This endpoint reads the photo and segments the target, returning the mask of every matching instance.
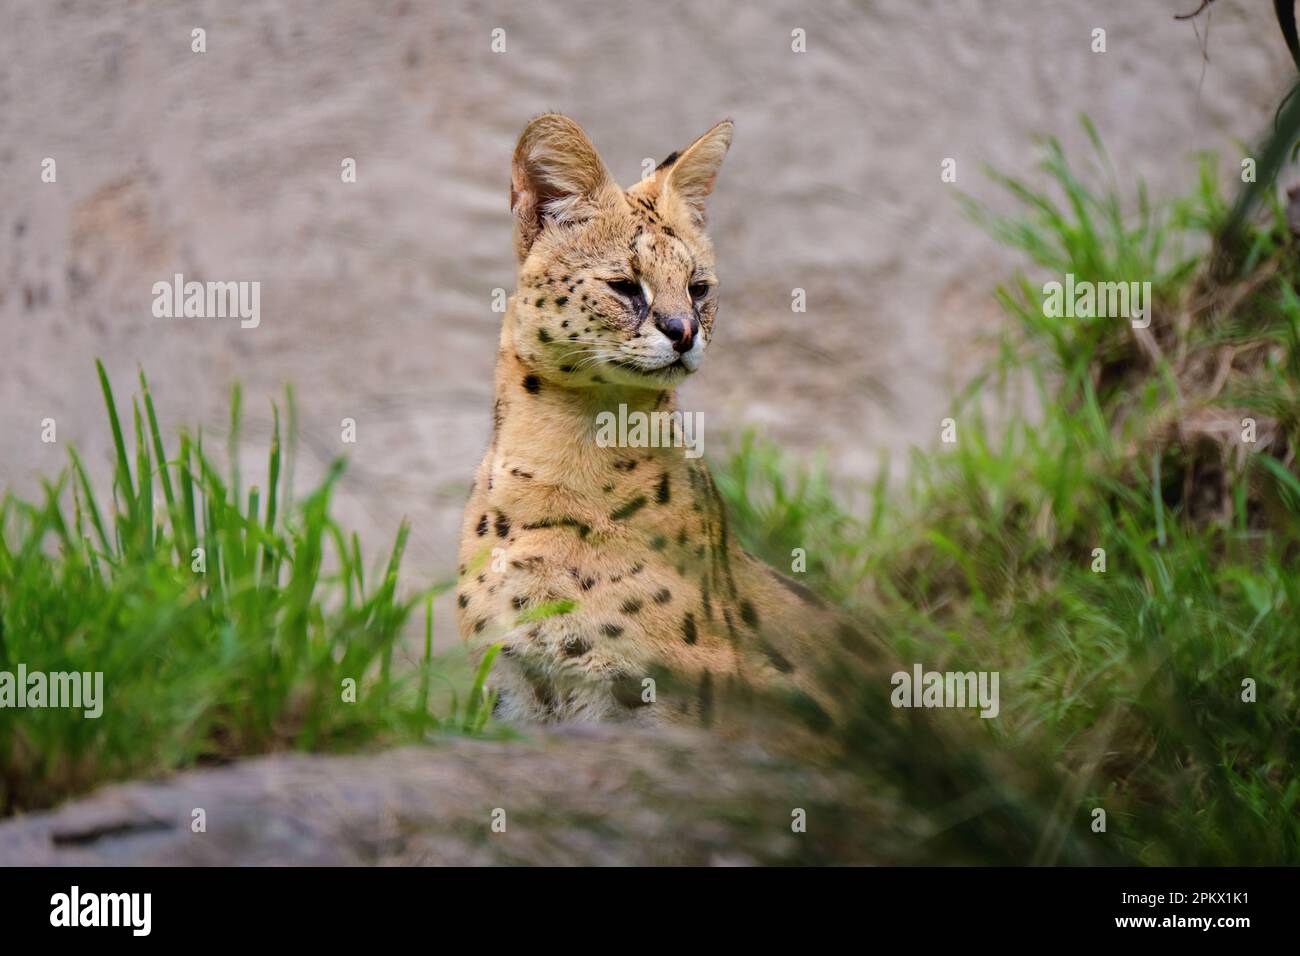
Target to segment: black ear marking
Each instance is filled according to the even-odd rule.
[[[656,167],[656,171],[661,170],[673,164],[678,159],[679,155],[679,151],[673,151]]]

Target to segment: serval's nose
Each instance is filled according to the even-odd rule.
[[[684,353],[692,347],[693,341],[699,330],[699,321],[693,315],[685,314],[660,315],[655,314],[655,325],[673,344],[674,350],[678,353]]]

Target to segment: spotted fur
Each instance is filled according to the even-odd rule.
[[[696,368],[714,332],[718,301],[714,254],[705,230],[705,201],[732,139],[732,123],[723,121],[627,191],[616,186],[592,144],[572,119],[548,113],[527,125],[514,152],[511,193],[519,285],[508,306],[498,349],[492,441],[476,476],[462,531],[458,609],[460,631],[475,653],[503,645],[490,682],[499,692],[499,713],[506,718],[712,722],[724,691],[740,686],[779,686],[809,697],[819,646],[837,645],[833,621],[812,592],[762,565],[738,546],[716,487],[703,461],[686,459],[681,448],[603,448],[594,441],[598,412],[674,410],[674,387]],[[698,338],[680,360],[654,319],[669,313],[698,320]]]

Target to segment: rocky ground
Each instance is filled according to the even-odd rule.
[[[166,780],[111,786],[61,809],[0,823],[0,863],[8,865],[472,865],[505,864],[588,865],[719,865],[882,862],[911,848],[885,802],[749,748],[740,748],[703,733],[638,731],[628,728],[575,727],[530,734],[529,740],[510,743],[459,741],[428,748],[412,747],[372,756],[274,756],[180,774]]]

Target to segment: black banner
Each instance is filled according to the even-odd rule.
[[[1228,945],[1259,932],[1278,933],[1293,925],[1294,869],[766,869],[613,870],[517,869],[230,869],[0,870],[0,920],[8,943],[35,936],[215,943],[279,941],[337,943],[417,934],[446,939],[482,932],[484,944],[495,946],[511,935],[557,941],[568,931],[589,942],[616,932],[667,943],[676,928],[696,939],[706,925],[733,938],[764,932],[774,924],[805,925],[866,938],[999,939],[1022,930],[1044,931],[1059,939],[1131,936],[1148,942],[1202,937]]]

